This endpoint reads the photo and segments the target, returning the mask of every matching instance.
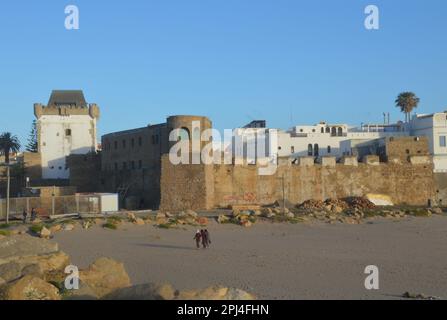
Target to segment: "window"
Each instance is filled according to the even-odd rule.
[[[158,144],[159,140],[159,136],[157,135],[152,135],[152,144]]]
[[[293,145],[291,148],[291,153],[294,154],[295,153],[295,149]]]
[[[326,133],[330,133],[330,128],[328,127],[326,127]]]
[[[313,148],[312,144],[309,144],[308,147],[308,156],[312,156],[313,154]]]
[[[118,163],[114,163],[114,168],[116,172],[118,169]]]
[[[325,128],[321,127],[321,133],[324,133],[324,129]]]
[[[439,142],[440,140],[439,144],[440,142],[440,147],[447,147],[447,137],[445,136],[440,136],[439,139],[440,137]]]
[[[131,161],[131,169],[134,170],[135,168],[135,161]]]
[[[71,136],[71,133],[72,135],[71,129],[66,129],[65,132],[66,137],[67,136]]]
[[[314,156],[317,157],[319,156],[319,146],[320,145],[316,144],[314,146]]]
[[[142,144],[142,138],[140,137],[138,137],[138,144],[141,148]]]
[[[122,140],[122,146],[124,150],[126,147],[126,140]]]
[[[338,129],[338,136],[343,136],[343,130],[340,126]]]
[[[331,146],[328,146],[327,149],[327,153],[330,154],[331,152]]]
[[[123,170],[126,170],[127,168],[127,163],[125,162],[123,162],[122,167]]]
[[[334,136],[336,136],[336,128],[334,127],[332,127],[331,131],[331,135]]]
[[[142,169],[142,160],[139,160],[138,165],[139,169]]]
[[[117,150],[118,148],[118,141],[114,141],[114,149]]]
[[[131,147],[134,148],[135,144],[135,140],[133,137],[131,140]]]

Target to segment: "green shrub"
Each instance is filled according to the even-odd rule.
[[[10,224],[3,223],[5,224],[0,224],[0,229],[6,229],[10,227]]]
[[[29,229],[31,232],[36,234],[40,233],[44,226],[40,224],[34,224],[36,225],[32,225]]]
[[[10,235],[10,231],[6,230],[0,230],[0,235],[5,236],[9,236]]]
[[[116,230],[118,228],[116,224],[114,223],[108,222],[104,224],[103,223],[103,228],[111,229],[112,230]]]

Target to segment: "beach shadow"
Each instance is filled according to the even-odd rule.
[[[154,244],[146,243],[139,243],[135,245],[141,246],[154,248],[169,249],[189,250],[193,250],[195,251],[198,250],[194,247],[179,246],[169,245]]]

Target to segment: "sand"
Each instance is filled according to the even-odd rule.
[[[180,289],[202,288],[216,284],[243,289],[255,294],[262,299],[397,299],[406,291],[447,298],[447,216],[434,216],[430,218],[409,217],[399,221],[376,219],[360,225],[314,223],[310,224],[285,224],[257,223],[251,229],[233,225],[219,225],[213,222],[208,227],[212,240],[211,249],[197,251],[193,238],[196,228],[163,230],[150,225],[138,226],[127,224],[122,229],[114,231],[97,227],[87,230],[77,229],[70,232],[58,232],[53,239],[60,244],[61,249],[72,257],[72,262],[82,269],[99,257],[106,256],[124,262],[133,284],[152,282],[160,283],[168,282]],[[368,265],[376,265],[379,269],[380,289],[371,291],[365,290],[364,281],[367,275],[363,272]]]

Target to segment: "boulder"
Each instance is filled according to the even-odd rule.
[[[198,215],[195,211],[191,210],[187,210],[186,213],[186,215],[193,218],[197,218],[198,216]]]
[[[219,215],[217,220],[220,224],[228,222],[230,220],[227,216],[223,215]]]
[[[2,288],[0,295],[3,300],[60,300],[59,290],[51,284],[39,278],[35,277],[31,275],[27,275],[22,278],[7,285]]]
[[[127,216],[129,220],[129,221],[134,222],[136,219],[136,217],[134,213],[130,212],[128,214],[127,212]]]
[[[59,252],[58,244],[47,240],[45,240],[27,235],[19,236],[15,236],[7,237],[4,241],[0,242],[0,261],[2,260],[7,261],[13,259],[20,259],[29,256],[39,256],[53,254]]]
[[[250,221],[246,220],[247,221],[242,221],[241,224],[242,226],[247,228],[252,226],[252,223]]]
[[[432,214],[442,215],[443,214],[443,210],[441,208],[438,207],[434,208],[430,209],[430,210]]]
[[[53,234],[62,230],[62,226],[59,224],[55,225],[54,225],[51,227],[50,228],[51,233],[53,233]]]
[[[82,224],[83,229],[89,229],[91,226],[91,222],[89,221],[83,221]]]
[[[179,292],[175,299],[178,300],[255,300],[256,298],[252,295],[242,290],[234,288],[229,288],[217,286],[213,286],[202,290],[195,290],[183,291]]]
[[[63,230],[66,231],[70,231],[74,230],[75,226],[72,224],[66,224],[63,226]]]
[[[159,219],[165,219],[167,218],[166,214],[165,214],[161,212],[160,212],[158,213],[157,213],[156,217],[157,221]]]
[[[100,298],[118,289],[122,289],[131,285],[129,277],[125,269],[123,264],[112,259],[106,258],[99,258],[85,270],[80,271],[80,280],[90,287],[96,296],[100,297]]]
[[[207,225],[208,223],[208,218],[204,217],[199,217],[197,220],[198,224],[201,225]]]
[[[292,219],[296,217],[295,216],[292,212],[288,212],[286,215],[286,216],[288,219]]]
[[[103,300],[174,300],[176,291],[170,284],[157,285],[155,284],[143,284],[130,287],[120,289],[116,290],[109,294],[103,297]]]
[[[145,225],[145,223],[143,219],[139,218],[137,218],[134,222],[134,224],[139,225]]]
[[[39,233],[40,238],[46,239],[50,239],[51,235],[51,231],[45,227],[43,227]]]

